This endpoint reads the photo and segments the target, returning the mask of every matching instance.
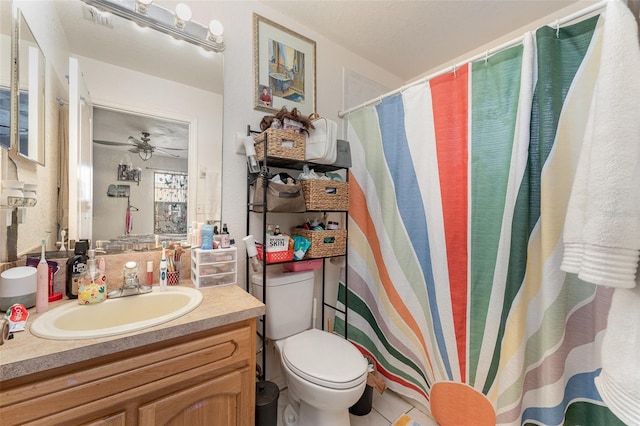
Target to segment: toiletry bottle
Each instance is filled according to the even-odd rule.
[[[229,248],[230,246],[230,236],[228,232],[227,226],[226,222],[223,226],[221,235],[220,246],[222,248]]]
[[[45,258],[45,248],[46,240],[42,238],[41,242],[42,248],[41,257],[37,267],[36,307],[36,312],[41,313],[46,312],[48,308],[49,284],[49,269],[48,264]]]
[[[168,268],[165,250],[166,246],[166,242],[162,242],[162,256],[160,262],[159,276],[160,288],[161,291],[165,291],[167,284],[167,276]]]
[[[153,261],[147,261],[147,272],[146,285],[151,286],[153,285]]]
[[[88,249],[88,240],[81,240],[75,243],[74,255],[68,259],[66,267],[67,267],[66,276],[66,296],[71,299],[76,299],[78,294],[78,280],[82,274],[86,271],[86,262],[88,258],[86,253]]]
[[[202,239],[201,250],[210,250],[214,248],[213,246],[214,232],[214,227],[209,220],[202,228]]]

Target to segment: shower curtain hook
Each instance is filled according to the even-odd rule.
[[[453,71],[454,77],[457,77],[457,66],[454,62],[453,67]]]
[[[560,26],[559,20],[557,18],[556,20],[556,38],[559,38]]]
[[[485,53],[485,65],[488,62],[489,50],[486,50]]]

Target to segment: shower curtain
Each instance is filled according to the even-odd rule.
[[[600,351],[612,295],[610,288],[593,285],[561,270],[564,220],[598,75],[605,19],[597,16],[563,28],[545,27],[524,36],[522,44],[469,64],[348,115],[348,134],[353,158],[350,185],[348,290],[340,283],[338,301],[342,308],[348,296],[348,324],[340,314],[335,319],[335,331],[343,333],[366,355],[375,361],[378,372],[385,378],[389,388],[428,407],[439,422],[447,419],[454,424],[616,425],[622,423],[604,404],[593,382],[601,369]]]

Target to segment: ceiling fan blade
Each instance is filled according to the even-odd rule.
[[[136,153],[138,153],[142,151],[144,151],[139,148],[140,147],[133,147],[129,149],[129,152]]]
[[[128,143],[116,142],[111,141],[99,140],[94,140],[93,142],[98,144],[114,146],[129,146],[132,144]]]
[[[165,149],[161,148],[154,147],[154,151],[161,152],[167,155],[177,158],[180,156],[175,154],[174,154],[164,150]]]
[[[176,151],[187,151],[188,149],[179,148],[163,147],[157,147],[157,146],[153,148],[158,149],[169,150]]]

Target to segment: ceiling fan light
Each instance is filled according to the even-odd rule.
[[[138,153],[140,157],[143,161],[146,161],[152,158],[153,152],[151,151],[145,151],[139,150]]]

